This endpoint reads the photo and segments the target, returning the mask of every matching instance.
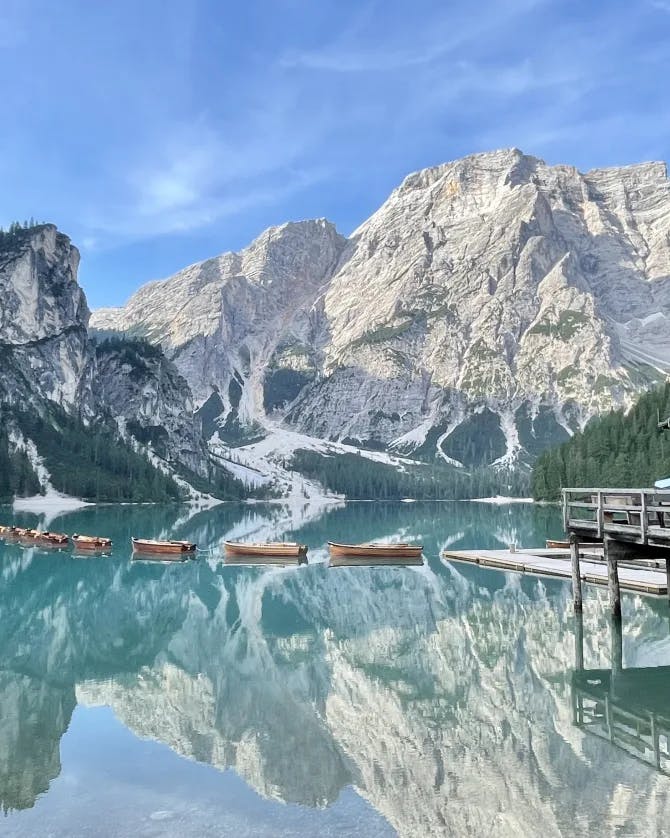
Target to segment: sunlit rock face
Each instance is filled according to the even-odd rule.
[[[317,364],[315,353],[320,339],[318,310],[314,307],[333,271],[345,242],[330,223],[320,220],[286,224],[266,231],[246,249],[238,253],[229,253],[189,267],[167,280],[146,285],[137,292],[123,309],[104,309],[97,312],[93,322],[96,327],[134,333],[160,343],[188,381],[200,406],[214,395],[217,406],[216,414],[231,415],[249,425],[264,413],[264,403],[279,398],[285,390],[289,400],[297,394],[296,388],[314,376]],[[266,377],[284,370],[274,385],[266,383]]]
[[[594,413],[632,401],[634,393],[659,380],[670,365],[670,245],[666,234],[670,220],[670,188],[664,164],[654,163],[581,173],[571,166],[553,166],[514,149],[476,155],[410,175],[374,215],[345,242],[326,221],[304,222],[271,229],[240,254],[227,254],[189,268],[166,281],[148,284],[122,308],[94,313],[95,326],[143,334],[165,346],[192,387],[199,404],[209,402],[223,426],[231,415],[243,424],[262,423],[270,415],[309,435],[404,447],[460,459],[470,440],[497,437],[488,461],[509,462],[534,456],[543,447],[564,437]]]
[[[81,394],[81,385],[89,360],[87,333],[89,312],[84,295],[77,283],[79,253],[66,236],[58,232],[54,225],[43,225],[21,232],[11,239],[0,243],[0,349],[3,361],[0,377],[0,393],[4,402],[32,402],[47,398],[67,408],[74,406]]]
[[[206,473],[208,460],[199,422],[193,414],[193,398],[187,383],[163,354],[155,348],[111,349],[103,345],[95,351],[88,334],[89,312],[84,294],[77,281],[79,253],[67,237],[49,223],[0,237],[0,402],[24,411],[38,411],[45,416],[53,403],[88,422],[104,416],[116,419],[122,431],[135,431],[136,438],[168,461],[184,464],[193,470]]]

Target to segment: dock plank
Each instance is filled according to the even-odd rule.
[[[445,560],[471,563],[490,568],[523,573],[531,575],[545,575],[565,579],[571,578],[571,568],[569,554],[561,549],[548,550],[538,549],[536,553],[529,549],[518,550],[514,553],[504,550],[475,550],[443,551],[442,556]],[[666,572],[645,567],[620,566],[619,571],[620,586],[627,590],[656,595],[663,595],[667,593]],[[587,583],[606,586],[608,579],[607,565],[600,561],[593,561],[583,558],[580,564],[580,577]]]

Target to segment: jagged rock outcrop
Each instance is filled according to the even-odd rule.
[[[229,253],[192,266],[165,281],[151,283],[138,290],[125,309],[101,309],[92,322],[99,328],[138,335],[160,343],[188,382],[206,417],[221,418],[221,432],[234,433],[240,426],[251,425],[264,414],[264,402],[273,405],[285,390],[284,400],[289,402],[316,373],[316,350],[319,321],[314,305],[332,274],[345,242],[329,222],[322,220],[287,224],[268,230],[241,253]]]
[[[158,456],[169,462],[185,465],[194,472],[201,472],[208,461],[207,451],[201,432],[200,424],[194,413],[192,394],[185,380],[160,349],[142,341],[122,340],[107,340],[96,345],[95,352],[94,396],[99,413],[109,411],[120,425],[121,430],[131,435],[144,445],[149,445]]]
[[[500,418],[500,455],[532,448],[539,429],[533,425],[550,412],[555,430],[580,423],[591,414],[627,401],[645,378],[637,362],[656,351],[665,366],[670,360],[666,318],[670,310],[670,247],[666,233],[670,216],[670,188],[663,165],[653,164],[587,173],[565,166],[549,166],[516,150],[477,155],[409,176],[380,209],[353,234],[324,300],[331,339],[325,351],[324,377],[293,409],[291,417],[305,431],[317,423],[323,436],[344,432],[349,436],[417,444],[417,427],[451,430],[469,414],[492,409]],[[659,321],[666,322],[666,335],[650,347],[649,334],[658,332]],[[643,321],[651,315],[656,316],[649,331]],[[450,454],[448,433],[442,443]]]
[[[87,396],[82,387],[90,360],[87,332],[89,313],[84,294],[77,282],[79,253],[68,237],[57,231],[55,225],[47,224],[0,236],[0,351],[3,360],[0,376],[0,396],[5,402],[35,403],[47,398],[70,410]]]
[[[157,347],[111,341],[96,346],[89,340],[88,323],[90,314],[84,294],[77,282],[79,251],[52,223],[23,228],[13,224],[11,232],[0,232],[0,404],[4,418],[2,445],[29,451],[32,466],[43,490],[53,490],[36,441],[25,439],[16,415],[36,413],[53,424],[56,406],[83,423],[82,429],[99,420],[115,419],[121,435],[134,438],[177,469],[184,466],[207,477],[211,465],[198,420],[193,414],[193,399],[188,385],[172,364]]]
[[[670,242],[670,186],[664,164],[654,163],[581,173],[571,166],[553,166],[514,149],[476,155],[410,175],[375,214],[344,242],[326,222],[305,222],[269,230],[246,250],[205,262],[137,292],[124,308],[94,313],[96,326],[143,334],[165,347],[214,422],[212,429],[231,423],[266,425],[269,416],[311,436],[398,447],[474,466],[483,446],[488,464],[530,458],[550,442],[563,438],[597,412],[630,402],[637,391],[661,379],[670,367]]]

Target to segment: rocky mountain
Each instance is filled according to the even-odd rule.
[[[549,444],[566,437],[594,414],[632,401],[637,392],[664,378],[670,366],[670,186],[664,164],[653,163],[581,173],[571,166],[553,166],[514,149],[475,155],[408,176],[376,213],[345,241],[326,220],[308,221],[269,229],[241,253],[228,253],[141,288],[123,308],[94,312],[95,327],[144,336],[160,344],[190,385],[208,434],[215,445],[264,436],[286,441],[286,432],[373,449],[388,449],[461,466],[513,464],[530,460]]]
[[[208,458],[199,423],[194,414],[192,393],[186,381],[160,349],[144,342],[111,339],[97,344],[95,348],[95,403],[100,412],[111,411],[124,432],[145,445],[151,445],[152,450],[165,461],[185,465],[196,473],[202,472]]]
[[[149,473],[153,466],[138,464],[132,450],[138,447],[167,473],[179,473],[183,468],[209,478],[213,467],[193,407],[192,392],[173,364],[157,348],[143,342],[109,341],[96,344],[89,339],[88,324],[90,314],[83,291],[77,283],[79,251],[53,224],[21,228],[14,224],[10,232],[0,232],[0,404],[0,461],[5,472],[0,480],[0,496],[4,497],[13,489],[16,494],[24,487],[54,490],[49,458],[58,446],[53,436],[94,436],[104,430],[105,438],[116,438],[121,446],[129,447],[128,462],[116,463]],[[94,463],[73,463],[71,471],[91,469]],[[76,444],[61,452],[67,457]],[[27,470],[35,473],[27,479]]]
[[[30,229],[0,234],[0,350],[3,362],[0,374],[0,397],[4,403],[31,403],[47,399],[69,409],[83,404],[84,410],[89,407],[90,387],[81,387],[89,378],[90,355],[87,331],[89,312],[84,294],[77,282],[79,251],[52,225],[41,225]]]
[[[331,224],[322,220],[288,224],[266,231],[243,252],[226,254],[189,267],[165,281],[147,284],[136,293],[125,310],[101,309],[92,322],[97,328],[139,335],[160,344],[187,380],[206,417],[221,420],[222,431],[236,432],[241,425],[248,428],[279,404],[292,400],[319,371],[317,354],[322,328],[322,306],[314,306],[326,289],[346,242]]]

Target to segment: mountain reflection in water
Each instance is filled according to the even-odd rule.
[[[124,726],[138,736],[166,744],[176,753],[221,770],[231,768],[264,799],[299,805],[324,814],[352,788],[400,835],[556,835],[665,834],[670,786],[666,776],[668,670],[653,665],[670,663],[667,603],[637,596],[625,596],[622,659],[611,660],[606,591],[586,588],[580,668],[575,662],[575,627],[567,583],[444,563],[437,557],[443,546],[495,547],[513,540],[528,547],[560,534],[559,512],[544,507],[418,504],[352,504],[310,520],[289,518],[281,507],[226,506],[189,517],[178,508],[99,507],[61,517],[51,529],[102,533],[115,539],[113,556],[82,559],[9,545],[0,546],[0,797],[10,827],[21,811],[50,799],[49,785],[61,772],[59,745],[77,706],[109,705]],[[422,567],[326,567],[326,540],[366,541],[388,538],[423,541],[428,562]],[[225,565],[219,545],[224,538],[275,538],[308,543],[311,564],[286,568]],[[176,566],[130,562],[129,535],[188,538],[211,550],[205,557]]]

